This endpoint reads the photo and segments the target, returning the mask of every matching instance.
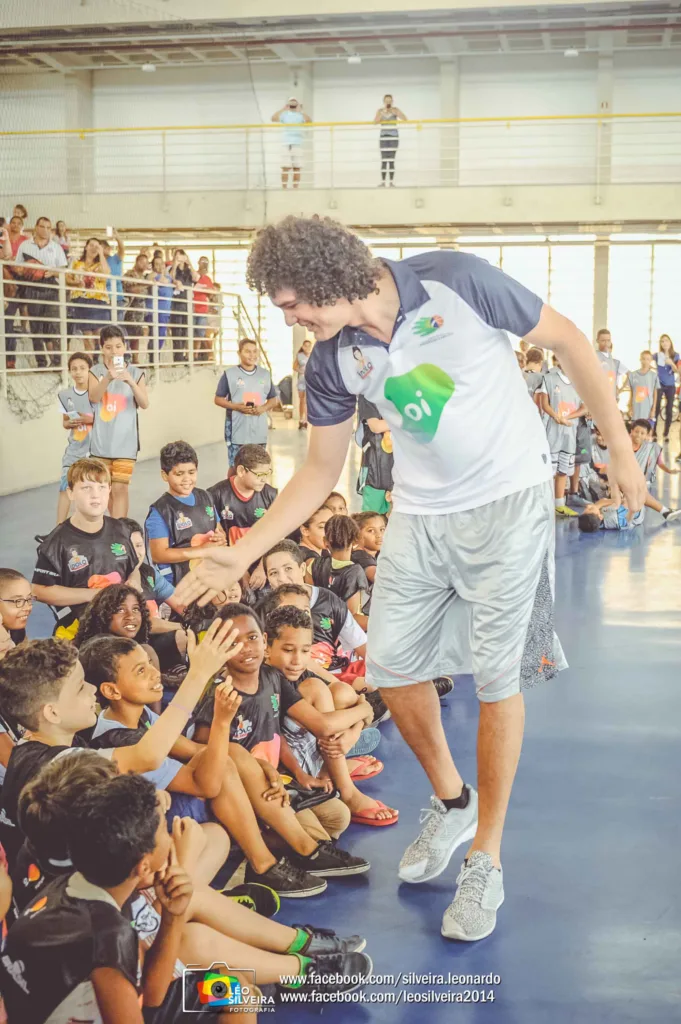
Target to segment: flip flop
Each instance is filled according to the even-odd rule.
[[[377,805],[376,809],[369,809],[357,814],[352,814],[351,821],[353,823],[377,827],[389,826],[397,823],[399,816],[399,811],[395,810],[393,818],[379,819],[371,816],[378,810],[390,810],[380,800],[376,800]]]
[[[355,768],[350,774],[350,778],[356,782],[373,778],[382,772],[384,768],[384,764],[376,759],[370,759],[366,756],[352,759],[361,761],[365,766],[373,763],[374,766],[372,771],[362,773],[359,768]]]

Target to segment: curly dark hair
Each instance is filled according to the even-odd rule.
[[[194,448],[185,441],[178,441],[169,443],[162,447],[160,451],[160,464],[162,472],[169,473],[177,464],[192,463],[198,467],[198,456]]]
[[[138,591],[127,584],[113,584],[100,591],[88,605],[80,620],[78,630],[73,641],[74,645],[79,648],[91,637],[110,634],[111,618],[120,611],[126,599],[131,595],[137,600],[143,622],[134,640],[141,644],[147,644],[151,631],[151,619],[146,603]]]
[[[24,642],[10,651],[0,663],[0,712],[32,731],[37,731],[40,724],[40,714],[45,705],[58,699],[65,679],[75,667],[77,660],[77,651],[71,644],[65,641],[50,638]]]
[[[312,633],[313,625],[310,613],[291,605],[280,605],[269,613],[265,622],[265,632],[267,636],[268,645],[279,638],[284,628],[305,629]]]
[[[246,278],[249,287],[262,295],[274,296],[280,289],[288,288],[294,291],[298,300],[317,306],[333,305],[340,299],[351,301],[365,298],[374,291],[383,268],[381,261],[373,257],[368,248],[358,236],[331,218],[315,216],[308,218],[288,216],[276,225],[268,225],[257,233],[248,257]]]

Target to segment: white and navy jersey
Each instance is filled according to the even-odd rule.
[[[122,974],[134,988],[139,988],[141,976],[138,934],[132,927],[129,905],[125,904],[122,911],[108,891],[88,882],[79,872],[55,879],[27,907],[10,928],[0,959],[3,993],[9,1021],[28,1024],[73,1024],[77,1021],[89,1024],[101,1024],[102,1019],[90,977],[95,968],[108,967]]]
[[[79,459],[87,457],[90,453],[90,436],[92,429],[92,425],[76,426],[69,431],[67,447],[62,460],[62,468],[68,468]],[[73,386],[59,392],[58,396],[61,412],[66,415],[75,412],[82,416],[92,414],[93,410],[87,390],[81,392]]]
[[[540,391],[547,395],[551,409],[560,416],[566,416],[578,410],[582,403],[571,381],[559,370],[555,368],[543,375]],[[558,424],[552,417],[545,413],[543,418],[550,449],[552,453],[561,451],[574,452],[576,443],[577,420],[573,419],[569,425]]]
[[[596,354],[600,362],[603,371],[607,376],[613,388],[613,395],[617,395],[618,384],[622,376],[626,375],[628,371],[626,366],[619,360],[615,359],[612,355],[597,350]]]
[[[393,500],[395,510],[411,514],[441,514],[475,508],[551,478],[548,444],[539,418],[527,398],[527,390],[507,331],[524,337],[538,324],[543,300],[511,278],[474,255],[446,250],[416,255],[400,262],[384,261],[398,288],[400,307],[389,346],[357,328],[344,328],[337,336],[315,345],[306,369],[309,423],[318,428],[351,420],[360,393],[373,403],[391,428],[394,449]]]
[[[627,375],[632,394],[632,419],[650,419],[654,414],[655,395],[658,387],[658,376],[656,370],[652,369],[645,373],[640,370],[631,371]]]
[[[657,466],[662,450],[661,446],[657,442],[650,441],[642,443],[640,447],[634,452],[635,457],[645,477],[649,487],[655,482],[657,473]]]
[[[244,498],[236,488],[233,476],[209,487],[208,491],[213,501],[216,513],[224,530],[230,545],[234,544],[247,533],[249,529],[261,519],[276,499],[278,490],[267,483],[260,492],[255,492],[248,498]]]

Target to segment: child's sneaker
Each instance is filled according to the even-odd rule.
[[[297,951],[303,955],[313,957],[338,953],[345,954],[363,951],[366,945],[366,939],[357,935],[344,938],[337,936],[335,932],[329,929],[320,928],[313,925],[294,925],[291,926],[309,934],[309,938],[305,945]]]
[[[391,713],[382,698],[379,689],[365,694],[365,701],[372,707],[374,717],[372,725],[376,726],[391,718]]]
[[[672,522],[680,518],[681,518],[681,510],[676,510],[670,509],[663,513],[662,512],[665,522]]]
[[[473,838],[477,829],[478,803],[477,791],[468,785],[469,801],[465,808],[455,808],[448,810],[439,798],[431,795],[431,808],[422,810],[420,820],[424,827],[414,842],[408,847],[403,856],[398,869],[399,878],[403,881],[415,884],[433,880],[445,870],[454,851],[461,844]]]
[[[566,505],[561,506],[556,506],[555,510],[555,514],[560,517],[577,517],[580,513],[570,508]]]
[[[503,877],[502,870],[494,867],[491,856],[481,851],[474,851],[463,864],[457,880],[457,891],[453,901],[444,914],[441,933],[444,937],[464,941],[475,941],[486,937],[495,929],[497,912],[504,900]]]
[[[327,882],[322,878],[316,877],[292,863],[288,858],[283,857],[264,874],[258,875],[248,864],[244,878],[247,883],[255,882],[273,889],[280,897],[291,898],[303,898],[320,894],[327,888]]]
[[[280,908],[280,899],[276,891],[268,886],[260,883],[245,883],[229,889],[223,889],[221,893],[229,899],[242,905],[267,918],[275,917]]]
[[[363,858],[357,857],[338,847],[331,841],[321,841],[315,852],[309,856],[292,855],[293,863],[312,875],[320,877],[342,877],[366,873],[370,868],[370,863]]]
[[[283,986],[287,989],[306,992],[314,991],[326,994],[342,992],[351,992],[363,987],[373,972],[373,962],[367,954],[360,952],[342,953],[323,954],[306,963],[303,976],[295,984]]]

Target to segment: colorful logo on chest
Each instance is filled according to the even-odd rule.
[[[444,319],[439,315],[435,315],[431,317],[423,317],[415,321],[412,329],[414,334],[421,337],[427,337],[433,334],[444,325]]]
[[[117,558],[126,556],[126,549],[124,545],[120,543],[111,543],[111,551]]]
[[[384,397],[394,404],[402,416],[401,428],[421,444],[429,443],[436,435],[444,407],[455,392],[455,383],[444,370],[433,364],[422,364],[400,376],[387,378],[384,385]]]
[[[122,412],[127,407],[127,398],[124,394],[112,393],[107,391],[102,398],[100,416],[102,421],[109,422]]]
[[[178,531],[186,530],[191,528],[193,524],[191,518],[187,516],[183,513],[180,513],[176,519],[175,526]]]
[[[89,562],[87,557],[79,554],[76,549],[72,549],[70,558],[68,562],[68,569],[72,572],[80,571],[89,567]]]
[[[319,623],[322,630],[326,632],[332,629],[333,622],[331,618],[327,616],[322,616]]]

